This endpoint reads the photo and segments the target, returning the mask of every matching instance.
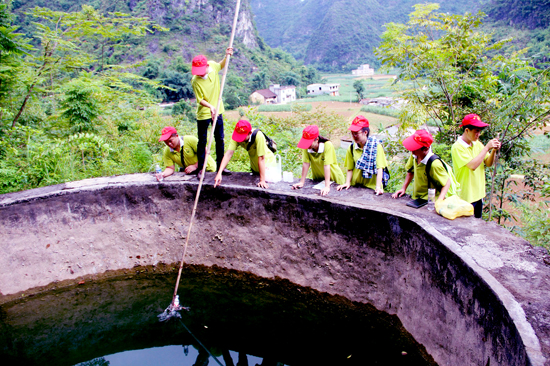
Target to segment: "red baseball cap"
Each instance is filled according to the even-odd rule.
[[[167,126],[163,128],[161,132],[161,136],[159,139],[159,141],[165,141],[171,137],[173,133],[174,134],[177,134],[177,130],[173,127],[171,126]]]
[[[192,61],[192,75],[199,75],[201,76],[206,74],[207,66],[208,68],[208,63],[207,58],[203,55],[199,55],[195,57],[194,57]]]
[[[489,126],[489,124],[482,122],[480,118],[477,114],[469,114],[464,117],[464,118],[460,126],[460,127],[467,126],[471,126],[475,127],[482,128]]]
[[[425,130],[416,130],[414,134],[406,138],[402,143],[405,148],[410,151],[414,151],[419,149],[423,147],[430,147],[434,140],[433,136],[429,132]]]
[[[310,125],[306,127],[305,127],[303,131],[302,137],[297,145],[297,147],[303,149],[307,149],[311,146],[313,141],[319,136],[319,130],[317,125]]]
[[[234,131],[232,135],[232,139],[237,142],[243,142],[248,136],[248,135],[251,131],[252,130],[251,125],[248,121],[244,120],[239,120],[236,125]]]
[[[360,130],[365,127],[369,127],[369,122],[366,117],[362,116],[363,115],[359,115],[355,117],[350,126],[348,129],[349,130],[353,132],[356,132]]]

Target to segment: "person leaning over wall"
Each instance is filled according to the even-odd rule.
[[[373,189],[376,195],[380,195],[384,192],[383,187],[389,176],[384,172],[388,165],[382,145],[379,140],[373,137],[369,137],[370,133],[369,122],[364,116],[358,115],[352,122],[349,128],[351,132],[354,142],[347,152],[345,162],[345,166],[347,170],[345,183],[337,187],[337,190],[347,189],[351,186],[362,186]]]
[[[302,156],[303,165],[302,168],[302,173],[300,181],[292,186],[292,189],[297,189],[303,187],[310,167],[311,167],[313,180],[324,180],[325,186],[321,191],[322,196],[327,195],[330,191],[330,186],[333,181],[339,184],[343,184],[345,180],[342,172],[337,163],[335,149],[331,141],[319,135],[319,130],[317,125],[310,125],[304,128],[302,136],[298,144],[298,148],[303,149]]]
[[[493,165],[496,151],[500,148],[501,144],[496,138],[490,140],[485,147],[479,140],[480,134],[489,124],[482,122],[479,116],[475,114],[467,114],[460,125],[463,129],[463,133],[452,146],[451,152],[454,173],[461,187],[459,197],[473,205],[474,209],[474,215],[477,219],[482,217],[483,199],[486,195],[485,186],[485,166],[489,167]]]
[[[213,124],[216,149],[217,169],[220,170],[221,161],[224,155],[224,130],[222,113],[224,112],[224,108],[223,101],[220,102],[219,111],[216,110],[221,88],[219,78],[219,73],[225,66],[227,56],[233,55],[233,48],[227,47],[224,59],[218,63],[214,61],[208,61],[204,55],[199,55],[193,58],[191,72],[193,76],[191,82],[197,103],[197,108],[196,112],[197,118],[198,142],[198,164],[199,174],[203,167],[205,156],[205,151],[208,134],[208,127]],[[221,169],[223,175],[230,175],[230,171]],[[218,113],[217,121],[213,123],[217,111]]]
[[[266,138],[264,134],[258,129],[253,140],[251,124],[245,120],[239,120],[236,125],[232,135],[232,139],[224,156],[215,178],[214,188],[221,184],[223,171],[231,159],[235,151],[239,146],[247,150],[250,160],[251,169],[253,173],[259,174],[260,180],[257,186],[263,188],[270,187],[266,181],[266,169],[275,165],[275,157],[273,153],[267,145]]]
[[[178,136],[177,130],[171,126],[163,127],[159,141],[163,141],[166,145],[163,151],[163,161],[166,169],[161,173],[157,174],[156,175],[157,180],[170,176],[174,173],[176,165],[187,174],[196,174],[198,171],[198,165],[197,148],[198,140],[196,137],[188,135],[182,136]],[[207,162],[207,171],[211,172],[215,171],[216,164],[210,155]]]
[[[432,152],[431,147],[434,140],[431,134],[425,130],[416,130],[414,134],[406,138],[402,143],[405,148],[412,153],[407,162],[405,167],[407,172],[403,186],[391,196],[397,198],[404,195],[409,184],[414,180],[412,199],[414,200],[419,199],[428,200],[428,188],[435,188],[438,200],[442,200],[457,193],[457,185],[452,174],[451,168]]]

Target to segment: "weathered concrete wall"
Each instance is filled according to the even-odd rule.
[[[470,217],[449,221],[424,209],[416,210],[405,206],[405,200],[392,200],[389,196],[375,197],[370,190],[355,189],[345,192],[332,191],[329,198],[320,198],[310,187],[295,193],[285,182],[276,184],[266,191],[255,188],[254,178],[244,174],[234,174],[215,190],[211,185],[212,175],[208,175],[200,200],[186,261],[193,264],[217,265],[269,277],[280,276],[297,284],[371,304],[380,310],[398,315],[404,326],[441,365],[484,365],[488,363],[506,365],[549,364],[545,357],[550,352],[550,270],[541,252],[497,226]],[[147,174],[96,179],[2,196],[0,200],[0,217],[3,255],[0,259],[0,302],[10,300],[16,293],[58,281],[141,265],[179,262],[198,181],[174,177],[159,185]]]

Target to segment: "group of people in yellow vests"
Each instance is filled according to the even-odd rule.
[[[200,174],[205,163],[207,172],[216,172],[214,187],[221,185],[223,176],[232,174],[226,168],[236,149],[240,146],[248,152],[251,170],[260,176],[258,187],[269,188],[266,178],[266,170],[275,164],[275,156],[269,145],[272,141],[258,129],[253,130],[251,124],[245,120],[239,120],[236,124],[227,151],[224,147],[223,116],[223,102],[218,112],[214,106],[219,97],[220,87],[218,72],[225,66],[227,56],[233,54],[233,48],[227,48],[225,57],[219,63],[207,60],[202,54],[192,60],[192,84],[197,102],[197,120],[198,136],[179,136],[175,127],[168,126],[163,129],[159,140],[166,144],[162,157],[166,169],[156,175],[159,180],[174,173],[176,164],[185,174]],[[402,141],[403,145],[411,154],[406,163],[407,172],[402,188],[391,195],[394,199],[404,195],[410,183],[414,181],[412,199],[427,199],[429,188],[435,188],[438,201],[456,195],[473,206],[475,217],[481,218],[485,191],[485,168],[493,165],[496,153],[501,144],[496,138],[483,145],[479,140],[480,134],[487,125],[477,114],[467,114],[461,124],[462,134],[451,147],[452,168],[431,150],[434,137],[427,130],[418,130]],[[390,177],[387,161],[381,141],[370,135],[369,121],[361,115],[354,118],[348,129],[354,141],[347,150],[344,165],[346,171],[344,175],[337,162],[335,148],[331,141],[320,135],[318,125],[309,125],[303,129],[302,136],[297,145],[302,151],[302,174],[299,182],[292,185],[293,189],[303,188],[309,169],[314,180],[325,181],[320,194],[328,195],[334,181],[338,191],[354,186],[360,186],[372,189],[376,195],[381,195]],[[216,146],[216,163],[211,156],[205,157],[207,130],[213,124]]]

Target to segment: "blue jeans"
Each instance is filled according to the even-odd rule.
[[[208,128],[212,123],[212,118],[204,120],[197,120],[198,138],[197,152],[198,160],[198,167],[197,172],[201,171],[203,167],[205,159],[206,152],[205,151],[206,146],[208,137]],[[224,155],[224,135],[223,118],[220,113],[217,120],[214,132],[214,136],[216,145],[216,158],[217,166],[216,170],[218,170],[221,165],[222,160]]]

